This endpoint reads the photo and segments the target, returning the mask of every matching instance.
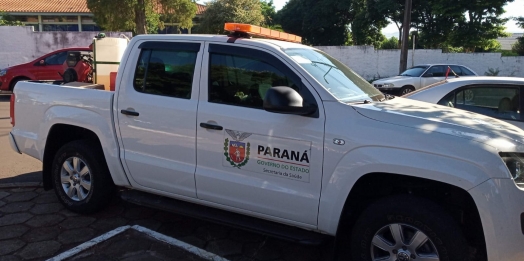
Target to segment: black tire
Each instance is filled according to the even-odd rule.
[[[66,144],[61,147],[55,155],[52,167],[52,177],[55,192],[58,198],[65,207],[72,211],[83,214],[88,214],[96,212],[105,207],[109,202],[115,191],[115,186],[110,175],[102,150],[94,146],[93,142],[85,140],[77,140]],[[62,168],[66,161],[71,164],[76,157],[79,167],[72,171],[78,175],[72,179],[68,171]],[[71,185],[66,182],[62,185],[62,176],[65,180],[69,178],[70,182],[79,181],[72,189]],[[89,172],[81,177],[77,170],[81,170],[85,166]],[[68,196],[66,189],[71,187],[72,197]],[[89,185],[89,190],[86,189],[88,183]]]
[[[399,91],[398,95],[401,96],[402,96],[415,90],[416,89],[412,86],[403,86]]]
[[[351,238],[351,252],[353,261],[372,261],[372,253],[378,257],[387,256],[397,257],[392,260],[405,260],[405,254],[437,254],[440,261],[459,261],[468,260],[469,254],[469,246],[456,222],[439,206],[428,200],[406,195],[401,195],[380,200],[367,208],[361,215],[355,224]],[[413,240],[417,230],[429,239],[422,244],[418,244],[418,248],[412,246],[405,251],[398,246],[393,247],[390,243],[395,241],[393,234],[387,234],[394,228],[400,228],[400,233],[405,242]],[[386,238],[391,251],[383,251],[377,247],[372,247],[372,241],[375,237]],[[401,243],[404,247],[416,244]],[[414,247],[418,251],[411,251]],[[382,230],[385,234],[380,234]],[[399,256],[402,252],[403,257]]]
[[[17,82],[22,81],[29,80],[31,79],[23,77],[21,78],[17,78],[11,81],[9,86],[9,90],[12,91],[14,91],[14,88]]]

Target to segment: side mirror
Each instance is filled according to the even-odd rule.
[[[279,86],[277,87],[271,87],[267,92],[264,99],[263,106],[264,110],[271,112],[286,114],[302,115],[306,115],[311,114],[315,112],[317,108],[314,106],[308,106],[304,107],[303,103],[303,99],[298,92],[291,88],[286,86]]]

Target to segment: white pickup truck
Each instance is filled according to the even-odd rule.
[[[226,36],[186,35],[141,35],[133,38],[126,49],[117,75],[115,92],[19,81],[12,97],[13,127],[9,137],[15,152],[27,154],[43,162],[43,180],[45,189],[55,189],[59,199],[69,209],[82,213],[91,213],[105,206],[117,186],[125,199],[142,204],[180,212],[306,243],[315,243],[327,238],[337,239],[337,246],[349,250],[353,260],[524,260],[524,132],[515,126],[481,115],[433,104],[384,95],[347,67],[325,53],[309,46],[276,40]]]

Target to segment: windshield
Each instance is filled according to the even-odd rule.
[[[384,95],[364,79],[349,68],[329,55],[321,51],[313,49],[295,48],[291,49],[284,49],[284,52],[288,55],[317,80],[327,90],[336,98],[343,102],[353,102],[370,100],[377,101],[384,99]]]
[[[410,68],[400,74],[400,76],[408,76],[417,77],[421,76],[424,71],[429,67],[427,66],[417,66]]]

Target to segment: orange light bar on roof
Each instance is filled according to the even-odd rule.
[[[268,38],[292,42],[296,42],[301,43],[301,37],[291,34],[286,33],[257,26],[248,24],[232,23],[225,23],[224,29],[227,31],[236,32],[248,33],[248,34],[260,36]]]

